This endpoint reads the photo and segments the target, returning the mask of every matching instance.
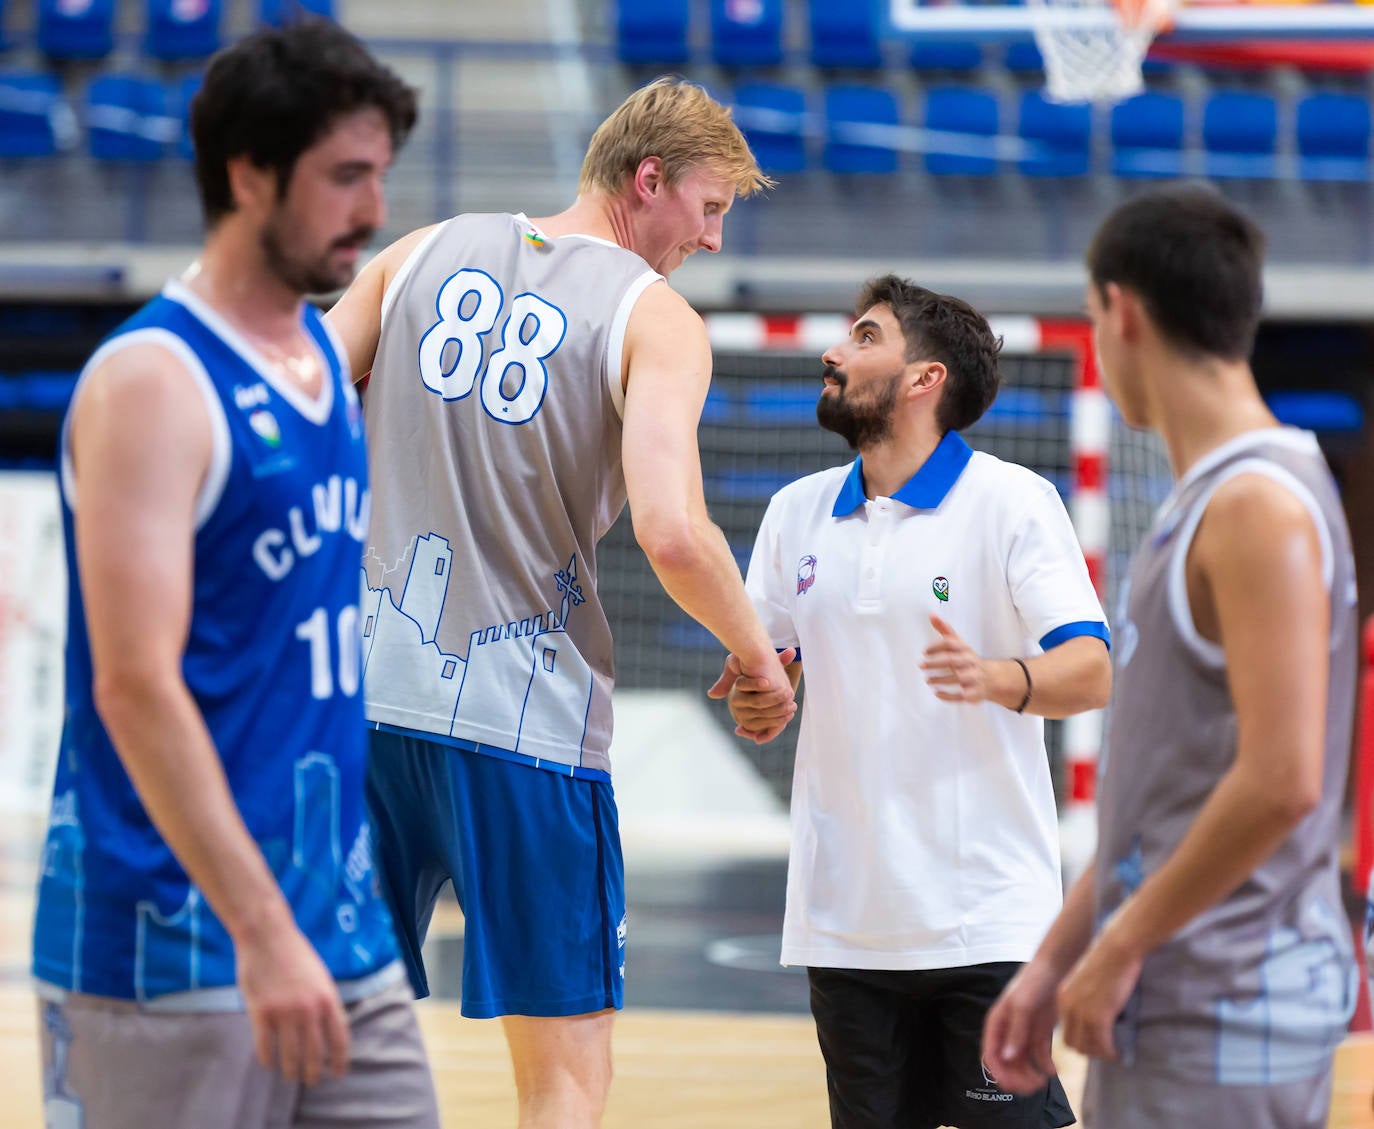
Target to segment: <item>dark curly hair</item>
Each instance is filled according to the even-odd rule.
[[[936,408],[936,422],[942,433],[962,430],[977,422],[995,399],[1000,383],[998,359],[1003,340],[993,334],[987,319],[965,301],[955,297],[939,294],[891,274],[869,280],[860,292],[855,311],[857,317],[876,304],[888,304],[901,327],[906,345],[906,361],[931,360],[944,364],[947,373],[943,392]]]
[[[285,196],[297,159],[326,134],[336,119],[365,108],[376,108],[387,118],[394,148],[399,149],[416,123],[416,93],[389,69],[377,61],[355,37],[328,20],[308,19],[280,28],[265,28],[218,52],[211,60],[203,85],[190,104],[190,130],[195,152],[195,172],[206,223],[211,226],[234,208],[227,166],[232,157],[247,156],[256,167],[276,170],[280,196]]]

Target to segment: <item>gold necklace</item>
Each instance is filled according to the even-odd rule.
[[[305,342],[306,351],[304,355],[293,355],[284,348],[252,331],[241,321],[227,312],[227,307],[214,301],[215,288],[207,279],[197,285],[201,265],[197,262],[182,275],[182,282],[220,313],[268,363],[300,386],[307,388],[316,383],[317,377],[322,380],[323,374],[317,353]]]

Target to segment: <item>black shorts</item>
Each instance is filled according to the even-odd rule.
[[[947,1125],[963,1129],[1055,1129],[1075,1123],[1074,1114],[1057,1077],[1031,1096],[1019,1097],[1000,1091],[981,1060],[981,1036],[985,1015],[1020,964],[1005,962],[950,969],[902,971],[809,968],[811,1006],[826,1067],[832,1129],[931,1129]]]

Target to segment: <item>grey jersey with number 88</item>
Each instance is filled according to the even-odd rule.
[[[365,559],[364,640],[366,705],[369,720],[434,735],[555,771],[602,778],[609,773],[613,655],[609,627],[596,590],[596,544],[622,510],[626,496],[621,461],[621,348],[630,311],[644,288],[660,279],[638,255],[607,241],[579,234],[546,239],[522,215],[460,215],[437,228],[400,268],[385,297],[376,364],[364,400],[374,486],[371,537]]]

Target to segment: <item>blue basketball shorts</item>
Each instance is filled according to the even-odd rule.
[[[367,789],[377,867],[396,925],[401,949],[417,998],[430,994],[420,951],[443,883],[451,880],[465,918],[461,1011],[467,1017],[580,1015],[623,1006],[626,928],[623,863],[614,795],[610,782],[575,778],[403,733],[372,730]]]

